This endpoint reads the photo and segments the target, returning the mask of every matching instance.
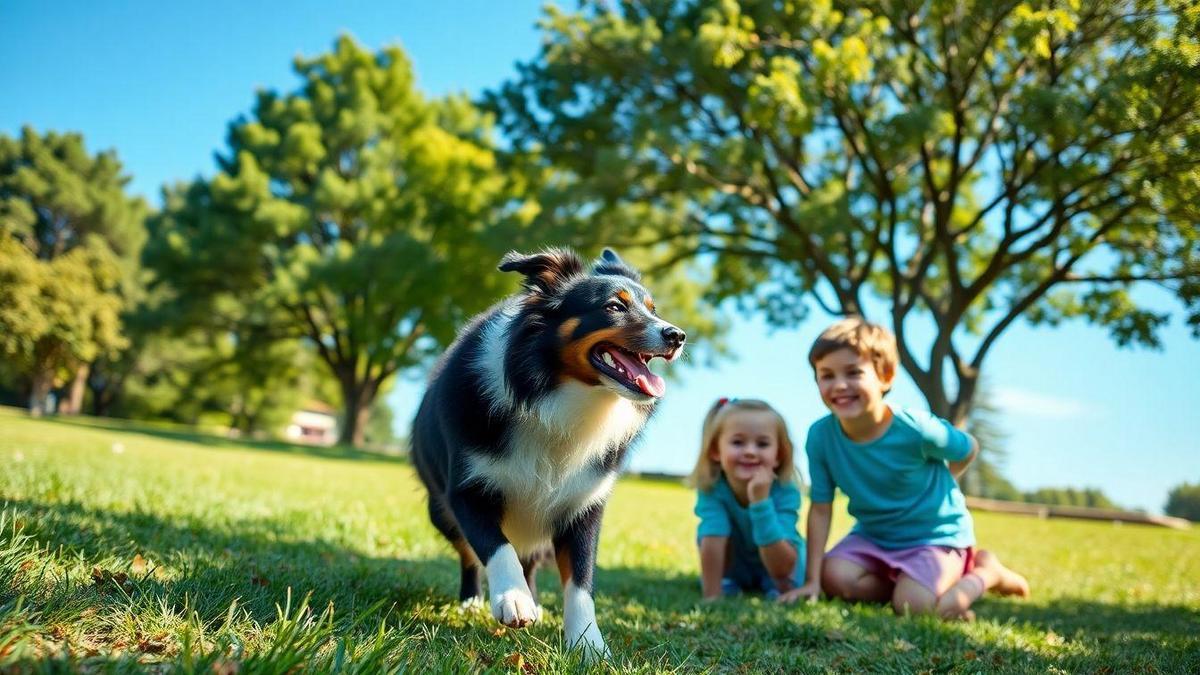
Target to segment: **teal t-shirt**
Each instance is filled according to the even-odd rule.
[[[806,446],[812,483],[810,497],[814,503],[832,503],[835,486],[849,497],[849,513],[858,521],[852,530],[886,549],[913,548],[930,544],[963,548],[974,545],[973,523],[961,491],[946,465],[946,461],[961,461],[971,453],[971,437],[927,411],[892,409],[893,421],[881,437],[868,443],[856,443],[848,438],[833,414],[822,418],[810,426]]]
[[[801,493],[795,484],[774,481],[768,499],[743,507],[722,474],[708,491],[698,491],[695,512],[699,519],[697,539],[707,536],[729,536],[735,565],[751,567],[761,579],[768,577],[757,548],[783,540],[791,541],[797,552],[797,562],[793,577],[797,585],[804,584],[806,550],[803,537],[796,531],[801,501]]]

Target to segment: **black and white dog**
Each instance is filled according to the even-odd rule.
[[[609,249],[590,268],[570,250],[554,249],[531,255],[508,253],[498,269],[524,274],[523,291],[496,304],[468,324],[436,365],[412,427],[412,459],[428,491],[430,520],[453,545],[461,558],[461,598],[465,603],[482,597],[480,566],[485,566],[493,616],[506,626],[523,627],[540,619],[534,579],[538,561],[552,550],[564,585],[564,626],[567,647],[582,645],[602,656],[608,652],[596,623],[592,593],[596,549],[603,509],[627,450],[665,392],[664,381],[646,367],[654,356],[674,361],[684,346],[685,332],[660,318],[640,276]]]

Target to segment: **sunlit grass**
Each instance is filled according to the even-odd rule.
[[[281,444],[246,445],[170,429],[31,419],[0,408],[0,669],[134,671],[154,663],[163,672],[330,672],[521,670],[547,672],[579,669],[579,657],[561,650],[561,595],[556,575],[546,570],[539,580],[547,619],[529,631],[500,630],[485,610],[462,612],[455,601],[458,564],[426,519],[423,494],[406,462],[347,451],[317,451]],[[617,488],[606,518],[597,577],[599,618],[619,671],[875,670],[957,672],[1020,670],[1197,672],[1200,663],[1200,529],[1182,532],[1137,526],[977,514],[978,539],[1031,579],[1033,601],[985,600],[973,625],[897,619],[884,609],[830,602],[788,609],[752,598],[699,605],[691,493],[675,484],[625,479]],[[845,513],[836,514],[835,537],[849,526]]]

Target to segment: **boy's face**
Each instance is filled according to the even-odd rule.
[[[815,374],[822,400],[835,416],[841,420],[851,420],[877,411],[884,405],[883,394],[891,388],[893,378],[889,376],[885,379],[878,374],[872,360],[847,347],[832,352],[815,362]]]

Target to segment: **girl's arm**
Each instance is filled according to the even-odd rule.
[[[728,537],[722,536],[703,536],[700,542],[700,559],[702,590],[702,595],[705,600],[720,598],[721,594],[721,582],[725,568]]]
[[[782,491],[772,498],[771,491],[776,479],[773,469],[764,468],[748,483],[747,490],[751,502],[749,506],[753,537],[765,569],[781,591],[790,590],[794,584],[793,578],[799,552],[789,538],[795,534],[800,498],[798,490]]]
[[[977,440],[972,436],[968,435],[971,445],[971,450],[967,457],[960,461],[954,462],[948,462],[948,468],[953,477],[957,479],[962,475],[978,455],[980,451],[980,446]]]
[[[798,557],[797,552],[793,544],[786,540],[779,540],[771,544],[759,547],[760,556],[769,575],[776,583],[781,591],[790,590],[793,585],[793,573]]]

